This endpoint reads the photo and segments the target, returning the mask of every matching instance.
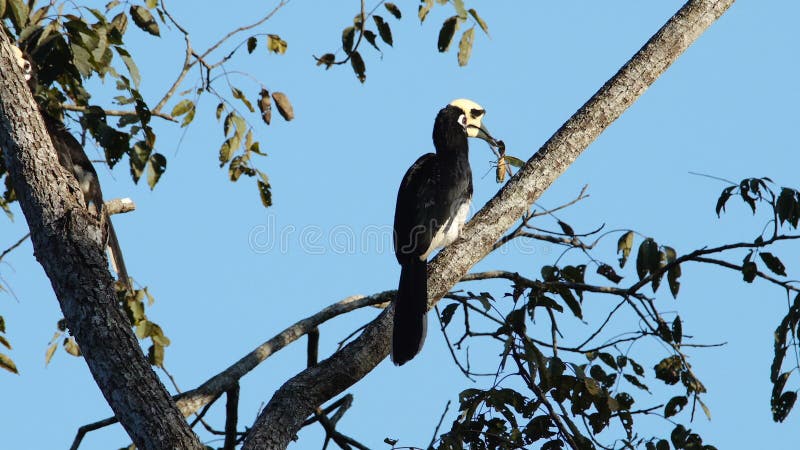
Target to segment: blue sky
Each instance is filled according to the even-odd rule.
[[[415,18],[416,3],[400,4],[405,18],[392,22],[395,44],[380,56],[366,47],[367,83],[361,86],[347,66],[323,71],[310,58],[338,48],[341,29],[357,10],[357,2],[337,7],[293,0],[262,29],[289,42],[286,55],[266,55],[262,46],[254,55],[235,58],[228,69],[248,71],[273,90],[287,93],[298,117],[288,125],[275,115],[269,129],[251,117],[268,157],[256,162],[271,178],[275,206],[263,209],[251,182],[230,183],[216,161],[223,130],[212,116],[216,101],[205,97],[194,123],[185,131],[161,122],[157,148],[169,158],[169,169],[155,191],[132,184],[125,168],[99,169],[106,197],[132,197],[138,210],[114,220],[131,274],[157,297],[147,315],[162,325],[173,344],[167,349],[166,364],[184,390],[197,386],[288,325],[344,297],[396,288],[399,271],[388,240],[364,242],[363,231],[391,226],[397,186],[407,167],[421,154],[432,150],[430,135],[435,112],[454,98],[469,97],[486,107],[488,128],[507,143],[509,153],[525,160],[681,6],[683,2],[503,2],[496,6],[474,4],[490,26],[491,40],[478,33],[470,65],[459,69],[453,52],[441,55],[434,48],[439,25],[452,11],[447,7],[436,7],[422,27]],[[689,173],[704,173],[735,180],[751,176],[769,176],[779,185],[800,187],[796,174],[800,158],[792,138],[798,119],[800,63],[796,22],[800,4],[788,1],[738,2],[560,177],[539,201],[545,208],[569,201],[588,183],[590,198],[559,214],[577,230],[631,228],[685,253],[699,247],[755,238],[766,220],[735,203],[720,220],[713,210],[723,183]],[[684,267],[681,292],[676,302],[664,291],[657,297],[660,308],[681,314],[684,331],[704,343],[728,342],[724,347],[691,351],[693,368],[710,391],[704,398],[714,418],[709,422],[699,413],[690,426],[718,448],[793,448],[796,411],[781,425],[772,424],[769,406],[772,332],[787,308],[782,291],[760,283],[745,285],[738,274],[693,265]],[[63,448],[70,444],[78,427],[111,414],[83,361],[59,351],[46,368],[43,353],[61,315],[49,283],[27,243],[2,262],[0,276],[15,295],[0,294],[0,303],[21,375],[0,374],[0,425],[3,448]],[[402,445],[426,446],[446,402],[468,387],[487,387],[465,379],[451,361],[443,339],[432,324],[424,352],[401,369],[385,361],[352,389],[356,401],[339,428],[373,448],[383,448],[384,437],[399,438]],[[130,31],[129,44],[142,72],[144,97],[155,104],[177,74],[182,57],[182,38],[164,26],[161,40]],[[240,421],[249,425],[277,387],[306,364],[303,340],[275,355],[242,380]],[[240,1],[230,8],[205,8],[173,1],[170,9],[192,33],[195,47],[203,49],[227,31],[267,12],[264,2]],[[481,262],[474,270],[507,269],[534,276],[541,265],[552,263],[560,249],[537,243],[529,252],[514,249]],[[474,204],[479,207],[497,191],[488,148],[474,141],[471,154],[475,186]],[[321,355],[329,355],[342,338],[378,314],[371,308],[336,319],[321,328]],[[119,448],[129,441],[118,425],[88,435],[81,449]],[[6,248],[27,231],[18,209],[16,223],[0,223],[1,247]],[[301,431],[295,448],[320,448],[322,435],[318,426]],[[286,243],[265,251],[265,227],[276,231]],[[656,346],[640,350],[649,370],[664,350]],[[776,249],[795,277],[794,247]],[[471,354],[485,368],[494,364],[494,349]],[[259,86],[233,74],[237,86],[254,96]],[[613,261],[615,237],[596,253]],[[222,402],[208,416],[221,427]],[[502,297],[503,283],[483,287]],[[612,300],[588,296],[586,302],[608,305]],[[660,401],[641,394],[642,407]],[[652,430],[669,433],[654,420]],[[452,406],[446,423],[457,413]]]

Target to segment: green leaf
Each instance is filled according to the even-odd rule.
[[[19,373],[17,368],[15,364],[11,358],[4,354],[0,352],[0,367],[11,372],[15,374]]]
[[[270,183],[259,180],[257,183],[260,196],[262,203],[264,207],[270,207],[272,204],[272,199],[271,188]]]
[[[183,99],[172,108],[171,115],[174,116],[180,116],[187,113],[191,109],[194,107],[194,103],[188,99]]]
[[[366,78],[365,69],[365,64],[359,52],[355,51],[350,54],[350,60],[352,68],[361,83],[364,83]]]
[[[255,110],[250,102],[239,88],[232,87],[232,94],[235,98],[240,100],[247,108],[250,112],[255,112]]]
[[[662,359],[654,368],[655,372],[657,378],[665,382],[666,384],[673,385],[680,381],[680,374],[682,370],[682,363],[679,357],[675,355]]]
[[[136,5],[130,7],[130,15],[136,25],[142,30],[155,36],[160,36],[160,31],[157,23],[156,23],[154,18],[146,8]]]
[[[12,0],[7,4],[11,11],[11,19],[14,24],[20,29],[24,28],[27,26],[30,13],[28,2],[21,0]],[[16,368],[15,371],[16,374]]]
[[[472,8],[468,10],[469,13],[474,19],[478,24],[484,33],[488,35],[489,34],[488,27],[484,20],[479,16],[476,10]]]
[[[3,317],[4,316],[0,316],[0,333],[4,333],[6,332],[5,321]]]
[[[602,264],[597,268],[597,273],[612,282],[618,284],[624,277],[619,276],[611,266],[606,264]]]
[[[156,8],[158,4],[158,0],[146,0],[146,4],[147,8],[152,9]]]
[[[619,260],[620,267],[623,268],[630,254],[632,248],[634,237],[633,231],[629,231],[622,235],[618,241],[618,246],[617,253],[623,253]]]
[[[600,360],[604,362],[607,365],[615,370],[618,370],[619,368],[614,357],[610,354],[605,352],[601,352],[598,356]]]
[[[345,53],[350,54],[353,50],[355,31],[355,27],[351,26],[344,29],[342,33],[342,46]]]
[[[678,279],[681,275],[681,271],[680,264],[675,264],[668,269],[667,276],[670,291],[674,298],[677,298],[680,286]],[[672,264],[677,258],[677,253],[672,247],[666,246],[664,247],[665,255],[666,264]]]
[[[785,267],[783,263],[776,257],[772,254],[768,252],[763,252],[759,254],[761,258],[769,269],[769,270],[778,275],[786,276]]]
[[[685,396],[676,396],[671,398],[667,404],[664,409],[664,415],[666,419],[673,416],[680,412],[687,405],[688,401]]]
[[[283,54],[287,51],[288,46],[287,42],[280,38],[280,36],[273,34],[268,34],[267,43],[268,50],[274,53],[279,54]]]
[[[402,15],[400,9],[393,3],[388,2],[384,4],[384,5],[388,12],[393,15],[397,20],[401,19]]]
[[[653,268],[658,265],[659,255],[658,246],[652,238],[647,238],[642,243],[639,248],[637,257],[636,266],[638,276],[640,280],[647,276],[648,272],[652,273]]]
[[[140,88],[139,87],[141,78],[138,68],[130,54],[123,48],[118,46],[114,46],[114,48],[120,56],[128,71],[130,75],[136,89]]]
[[[742,267],[743,280],[748,283],[752,283],[755,278],[757,274],[757,267],[755,263],[751,261],[747,261],[749,262],[744,263]]]
[[[381,51],[376,42],[376,34],[370,30],[364,30],[363,35],[366,40],[377,50],[380,52]]]
[[[11,350],[12,348],[11,344],[9,342],[4,336],[0,336],[0,345],[2,345],[8,349]]]
[[[775,399],[772,403],[773,420],[776,422],[783,422],[788,415],[797,399],[797,393],[792,391],[786,391],[779,398]],[[0,354],[0,363],[2,363],[2,358],[4,355]]]
[[[248,38],[247,43],[247,49],[248,53],[252,54],[252,52],[256,49],[258,40],[255,36],[252,36]]]
[[[564,288],[559,290],[559,293],[561,297],[572,312],[577,318],[582,319],[582,313],[580,304],[569,289]]]
[[[720,217],[721,212],[725,211],[725,205],[728,200],[731,196],[732,192],[735,188],[735,186],[729,186],[724,189],[718,199],[715,210],[718,217]]]
[[[439,52],[445,52],[448,50],[459,24],[458,16],[453,16],[445,20],[440,30],[437,44]]]
[[[648,387],[639,380],[636,376],[629,374],[623,374],[623,377],[630,383],[638,388],[648,392],[650,392]]]
[[[383,41],[387,44],[393,47],[393,40],[391,30],[389,26],[382,17],[377,15],[373,15],[373,19],[377,27],[380,36]]]
[[[165,157],[159,153],[153,153],[149,159],[147,169],[147,179],[149,187],[153,189],[166,169],[167,161]]]
[[[463,33],[459,43],[458,60],[459,66],[463,66],[467,65],[471,55],[474,39],[474,27],[471,27]]]
[[[447,327],[459,305],[456,303],[451,303],[446,306],[442,311],[441,316],[443,327]]]
[[[3,17],[5,13],[6,7],[6,0],[0,0],[0,17]]]
[[[418,8],[418,17],[421,23],[424,22],[425,19],[433,6],[433,0],[424,0],[422,4]]]
[[[672,328],[672,336],[676,343],[680,344],[683,336],[682,329],[682,323],[680,317],[677,315],[673,321]]]
[[[453,5],[456,11],[457,15],[460,19],[465,20],[467,17],[467,12],[464,5],[464,1],[462,0],[452,0]]]

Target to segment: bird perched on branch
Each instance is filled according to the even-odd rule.
[[[433,129],[433,139],[436,152],[423,155],[408,170],[403,178],[398,193],[394,222],[394,246],[396,257],[401,266],[401,273],[395,307],[391,358],[396,365],[401,365],[412,359],[421,349],[425,339],[427,324],[427,258],[433,250],[448,245],[458,237],[466,220],[473,191],[472,176],[468,158],[468,137],[481,138],[494,147],[498,144],[481,123],[486,111],[474,101],[458,98],[439,111]]]
[[[126,268],[117,236],[108,214],[104,211],[104,203],[97,173],[81,144],[67,129],[61,120],[54,117],[42,108],[39,108],[42,118],[57,154],[59,163],[76,178],[84,198],[87,209],[100,219],[105,229],[105,237],[106,245],[110,251],[112,265],[118,276],[128,291],[132,293],[133,289]],[[30,88],[34,92],[36,83],[36,74],[33,66],[18,47],[12,46],[16,62],[24,72]]]

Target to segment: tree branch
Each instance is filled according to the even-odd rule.
[[[479,261],[491,251],[494,244],[591,143],[639,97],[677,58],[695,40],[732,4],[734,0],[690,0],[656,33],[645,46],[574,115],[568,120],[500,191],[466,226],[461,238],[446,248],[428,265],[428,288],[429,304],[434,304]],[[383,311],[364,331],[359,337],[329,358],[293,377],[276,392],[245,439],[243,449],[285,449],[304,421],[321,404],[353,385],[388,356],[394,307]]]
[[[76,339],[94,379],[114,412],[137,447],[143,449],[179,448],[184,449],[198,449],[203,448],[152,369],[118,304],[106,256],[102,230],[96,218],[81,205],[82,197],[77,181],[59,163],[52,143],[21,70],[16,63],[5,27],[0,23],[0,143],[11,180],[30,230],[35,254],[50,280],[71,333]]]

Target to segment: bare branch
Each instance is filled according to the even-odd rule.
[[[732,4],[734,0],[690,0],[654,37],[571,118],[567,121],[481,211],[466,226],[461,237],[438,254],[428,267],[428,304],[433,305],[480,260],[492,251],[494,244],[565,170],[591,142],[640,96],[657,77]],[[359,337],[331,357],[302,372],[285,383],[274,395],[257,420],[244,442],[244,449],[281,449],[286,447],[306,418],[321,404],[351,386],[387,357],[389,351],[393,308],[388,308],[369,325]]]

